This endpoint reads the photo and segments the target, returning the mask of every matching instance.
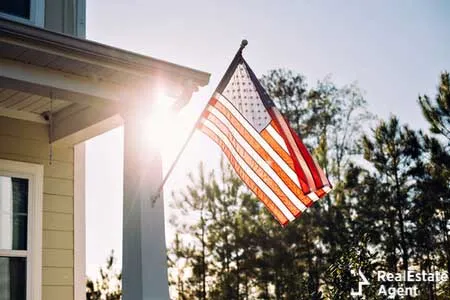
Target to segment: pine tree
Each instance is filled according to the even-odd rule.
[[[412,174],[416,168],[420,166],[419,158],[421,153],[419,141],[416,133],[405,126],[400,128],[398,118],[392,117],[387,121],[382,121],[374,131],[373,139],[365,136],[363,140],[364,152],[364,158],[369,162],[375,170],[372,174],[375,178],[377,187],[375,205],[371,205],[376,217],[373,224],[385,233],[381,234],[384,251],[387,255],[387,266],[395,273],[398,269],[398,263],[401,258],[403,270],[408,270],[411,251],[411,221],[409,216],[412,206],[412,201],[409,190],[412,186]],[[361,203],[365,205],[369,203]]]
[[[294,129],[307,145],[322,167],[326,170],[334,185],[333,192],[324,199],[315,204],[313,208],[297,222],[288,227],[295,227],[294,236],[302,245],[301,250],[306,252],[302,255],[307,258],[307,278],[296,279],[298,283],[307,280],[309,295],[318,294],[321,280],[326,269],[326,264],[330,264],[347,252],[349,241],[353,240],[350,225],[352,210],[352,204],[349,200],[343,187],[344,174],[354,156],[360,152],[357,142],[364,132],[361,123],[369,123],[374,117],[366,110],[367,104],[360,89],[354,84],[338,87],[327,78],[318,82],[317,86],[308,89],[303,76],[284,70],[272,70],[261,79],[269,94]],[[304,237],[295,236],[295,232],[308,232]]]
[[[427,95],[418,97],[423,114],[430,125],[430,130],[435,136],[422,134],[422,142],[427,158],[424,162],[424,167],[418,175],[417,197],[415,204],[415,216],[418,220],[416,232],[417,250],[416,261],[427,273],[436,270],[446,270],[450,275],[450,238],[449,234],[450,220],[450,97],[450,80],[448,72],[442,72],[434,104]],[[436,299],[437,295],[450,295],[450,283],[439,285],[429,283],[427,289],[430,299]]]
[[[421,107],[423,114],[428,122],[430,126],[430,131],[436,134],[440,134],[446,138],[450,143],[450,76],[448,72],[442,72],[440,80],[440,84],[438,88],[438,93],[435,99],[435,103],[431,103],[430,98],[426,95],[419,97],[419,103]]]
[[[435,105],[422,96],[420,102],[437,137],[418,133],[401,124],[396,117],[380,122],[370,134],[363,135],[363,129],[360,124],[371,120],[361,93],[354,85],[339,88],[327,80],[318,83],[316,87],[308,89],[302,76],[288,71],[274,70],[262,79],[270,95],[335,183],[335,189],[327,198],[318,202],[298,219],[282,230],[264,207],[239,180],[229,165],[223,163],[219,170],[205,175],[202,167],[177,200],[179,211],[185,214],[184,220],[192,220],[186,224],[178,219],[175,223],[179,234],[169,255],[171,266],[176,266],[176,261],[184,261],[172,281],[178,291],[178,299],[347,299],[358,278],[353,272],[361,269],[372,284],[363,291],[371,299],[378,299],[376,281],[373,276],[375,269],[394,272],[412,268],[430,272],[438,270],[450,270],[449,218],[450,214],[450,151],[446,145],[448,123],[448,75],[443,74]],[[419,283],[423,299],[444,299],[449,293],[449,284]]]
[[[182,258],[186,261],[182,268],[189,268],[191,273],[186,279],[179,277],[177,286],[182,284],[186,289],[181,292],[178,289],[179,297],[191,297],[197,299],[206,299],[207,295],[207,288],[206,283],[209,272],[207,261],[207,228],[212,221],[212,216],[207,214],[208,207],[212,207],[213,195],[212,188],[209,183],[212,178],[212,174],[205,175],[203,166],[201,163],[198,170],[198,178],[195,178],[193,174],[189,174],[190,183],[184,192],[178,195],[182,199],[177,199],[177,195],[173,195],[175,202],[175,207],[181,216],[189,220],[194,218],[195,222],[186,223],[182,222],[177,218],[172,218],[171,223],[178,229],[177,238],[174,249],[172,247],[171,260],[178,260]],[[192,240],[191,245],[187,246],[180,245],[181,236],[186,236]],[[177,272],[186,274],[179,267]],[[171,263],[174,266],[176,262]]]

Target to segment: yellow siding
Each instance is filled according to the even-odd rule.
[[[42,293],[42,299],[72,299],[73,297],[74,292],[73,291],[73,287],[69,286],[43,286]]]
[[[46,194],[44,195],[43,204],[43,211],[46,212],[51,212],[62,213],[71,214],[73,211],[73,197],[69,196],[68,196]]]
[[[0,159],[4,159],[42,164],[44,168],[43,226],[42,279],[43,290],[42,299],[49,300],[65,299],[73,300],[73,230],[74,226],[73,221],[73,147],[53,147],[53,163],[49,164],[48,130],[46,125],[25,121],[0,117]]]
[[[73,252],[73,238],[74,240],[73,232],[62,231],[48,230],[44,230],[43,233],[43,247],[47,248],[48,249],[61,249],[72,250]]]
[[[73,268],[53,267],[45,267],[44,265],[42,272],[42,282],[43,286],[73,286]]]
[[[43,252],[43,258],[42,263],[44,266],[51,267],[60,267],[73,268],[73,251],[71,250],[55,249],[44,249]]]

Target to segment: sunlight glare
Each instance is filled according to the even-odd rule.
[[[161,91],[157,95],[155,103],[152,106],[151,112],[146,121],[144,134],[148,144],[158,149],[164,157],[171,156],[178,150],[183,141],[183,132],[190,126],[186,120],[186,115],[182,112],[177,112],[173,110],[173,106],[177,100],[170,97]]]

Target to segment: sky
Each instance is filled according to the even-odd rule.
[[[164,172],[168,168],[194,120],[205,105],[232,59],[243,37],[250,41],[243,55],[258,77],[272,69],[285,68],[303,74],[311,87],[329,74],[336,84],[343,85],[356,82],[363,91],[371,112],[384,119],[393,114],[415,129],[427,128],[416,100],[419,94],[434,96],[440,72],[450,69],[450,1],[427,1],[415,0],[405,1],[373,0],[369,1],[295,0],[277,1],[254,0],[244,1],[203,1],[93,0],[87,2],[87,39],[212,73],[210,83],[195,94],[183,113],[183,121],[170,125],[180,133],[175,140],[162,141],[172,150],[163,152]],[[120,260],[122,231],[123,128],[117,128],[87,142],[87,204],[87,274],[96,278],[99,265],[103,264],[112,248]],[[196,132],[164,188],[166,205],[171,202],[170,194],[184,185],[187,172],[195,172],[200,159],[204,159],[207,167],[216,168],[221,153],[215,145],[200,133]],[[174,231],[166,226],[166,237],[169,242]],[[166,207],[166,217],[170,217],[170,210]]]

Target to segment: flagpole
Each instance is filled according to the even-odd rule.
[[[164,177],[153,198],[152,201],[152,207],[159,196],[162,191],[165,184],[175,167],[185,149],[196,130],[199,123],[202,117],[203,112],[206,108],[208,106],[209,100],[206,104],[199,117],[194,124],[194,125],[183,145],[179,152],[178,153],[171,166]],[[242,40],[239,48],[235,56],[235,60],[237,56],[242,54],[243,49],[247,46],[248,42],[245,38],[244,40]],[[225,76],[224,76],[219,84],[220,87],[221,85],[223,80]],[[226,74],[230,71],[231,64],[229,68],[225,74]],[[214,91],[212,96],[210,98],[214,95],[215,91]]]

